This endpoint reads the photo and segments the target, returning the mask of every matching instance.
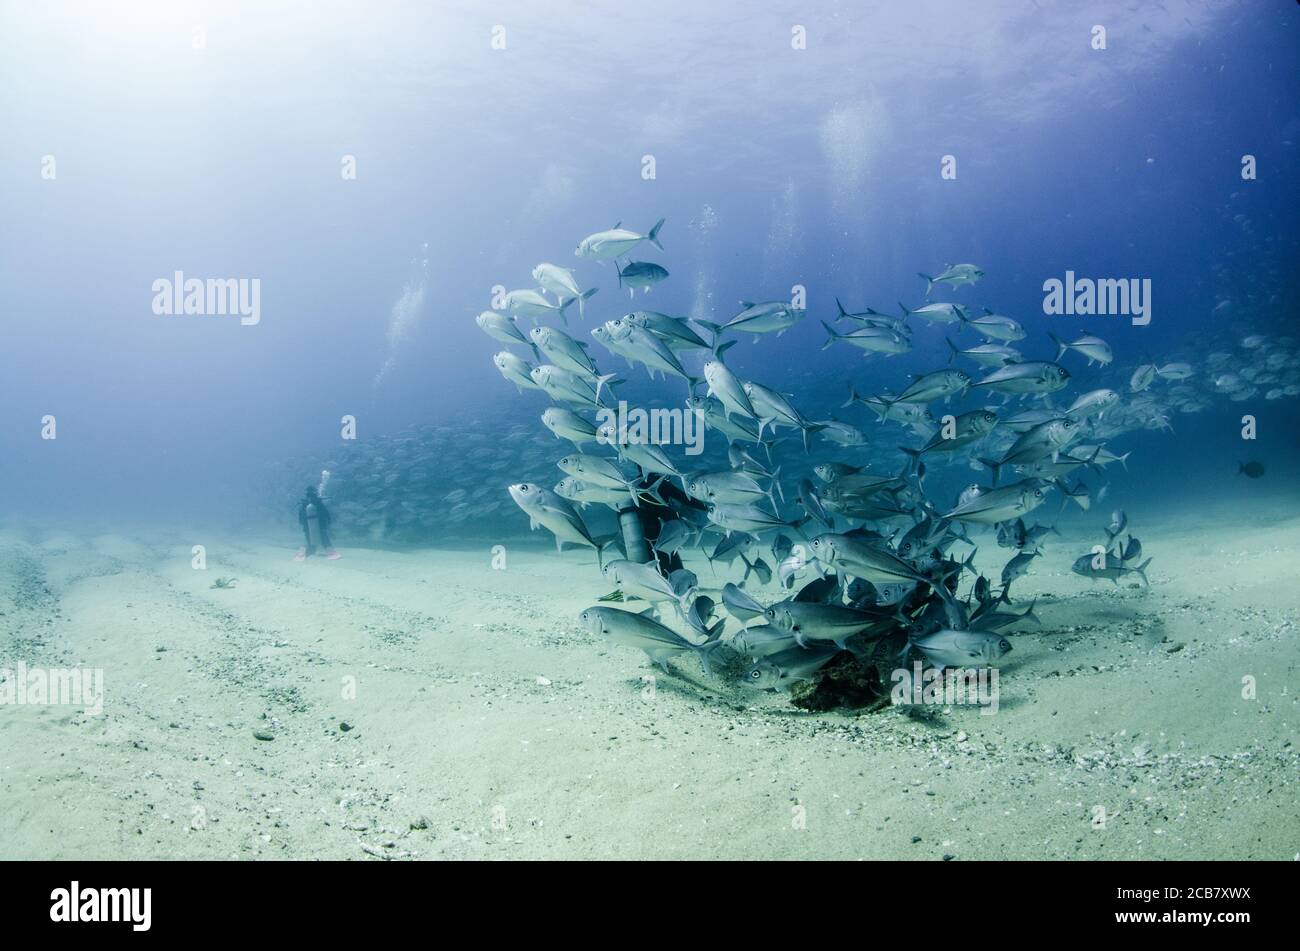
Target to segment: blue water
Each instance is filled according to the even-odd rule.
[[[340,417],[355,415],[362,440],[422,423],[492,432],[538,416],[547,401],[505,384],[489,360],[500,347],[473,324],[495,287],[527,288],[538,261],[574,266],[582,283],[601,287],[574,335],[631,308],[612,270],[572,257],[579,239],[619,222],[640,231],[664,216],[663,253],[648,251],[672,276],[635,306],[725,323],[741,300],[786,299],[796,283],[807,289],[808,317],[781,338],[743,339],[726,357],[738,373],[795,394],[807,416],[837,412],[851,378],[862,393],[903,387],[909,375],[947,364],[944,328],[917,326],[913,354],[866,360],[846,345],[821,350],[836,295],[852,310],[920,305],[925,288],[917,273],[968,260],[987,271],[980,284],[934,295],[1012,315],[1027,328],[1026,356],[1051,359],[1047,332],[1104,336],[1122,367],[1201,358],[1219,348],[1247,361],[1240,338],[1296,336],[1300,8],[1288,3],[1038,5],[1033,3],[769,4],[741,15],[731,5],[590,3],[555,12],[536,4],[351,5],[323,11],[318,4],[0,5],[0,322],[0,512],[129,521],[262,516],[274,467],[328,456],[339,444]],[[1297,397],[1263,401],[1250,402],[1262,436],[1247,448],[1237,435],[1243,406],[1223,399],[1165,432],[1126,434],[1132,472],[1112,471],[1111,498],[1181,505],[1249,488],[1295,500]],[[1082,276],[1151,279],[1154,318],[1143,328],[1116,317],[1044,317],[1042,283],[1069,270]],[[151,283],[178,270],[192,277],[261,279],[261,321],[153,314]],[[1266,462],[1266,478],[1248,484],[1235,469],[1249,457]],[[1090,378],[1078,356],[1066,356],[1081,393]],[[856,406],[841,416],[870,430],[868,410]],[[940,179],[942,156],[956,157],[957,180]],[[1106,26],[1107,49],[1090,48],[1093,24]],[[1257,157],[1258,179],[1241,179],[1244,154]],[[791,49],[793,25],[807,27],[807,49]],[[57,440],[40,438],[45,415],[57,417]],[[655,180],[641,178],[644,155],[655,157]],[[345,156],[355,156],[356,180],[340,175]],[[491,48],[496,24],[505,27],[506,49]],[[635,370],[629,393],[652,393]],[[499,513],[521,531],[521,514]]]

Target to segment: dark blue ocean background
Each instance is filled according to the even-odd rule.
[[[501,434],[520,419],[535,425],[547,399],[507,385],[489,359],[501,346],[474,326],[494,287],[528,288],[537,262],[574,266],[582,283],[601,287],[574,335],[632,309],[611,268],[573,258],[577,241],[618,221],[642,231],[664,216],[663,251],[635,255],[667,266],[672,277],[634,306],[725,322],[744,300],[787,299],[794,284],[807,287],[809,316],[783,337],[740,341],[726,357],[738,374],[790,392],[808,417],[836,414],[876,435],[866,408],[839,409],[850,379],[861,393],[902,388],[909,374],[946,366],[945,328],[917,326],[914,353],[888,360],[822,344],[838,297],[852,310],[922,304],[921,271],[937,274],[945,262],[975,262],[988,273],[978,285],[934,295],[1011,315],[1026,325],[1028,357],[1053,358],[1047,334],[1097,333],[1113,345],[1116,369],[1180,359],[1198,367],[1213,349],[1247,360],[1243,336],[1297,337],[1300,183],[1300,5],[1273,3],[802,3],[734,4],[396,4],[156,5],[0,4],[0,459],[0,513],[13,518],[69,518],[91,523],[263,519],[267,469],[338,445],[340,416],[356,415],[362,440],[420,424]],[[1227,517],[1249,498],[1294,512],[1300,473],[1296,397],[1264,401],[1216,400],[1204,413],[1172,416],[1173,431],[1132,431],[1110,447],[1133,453],[1101,504]],[[1151,279],[1154,319],[1143,328],[1117,317],[1044,317],[1042,282],[1065,275]],[[260,278],[262,321],[153,315],[151,283],[180,269],[188,276]],[[682,398],[678,382],[648,386],[641,369],[629,372],[628,396]],[[978,474],[934,469],[936,491],[953,492]],[[1102,379],[1069,354],[1075,393]],[[1264,461],[1266,477],[1251,482],[1235,474],[1245,459]],[[1240,416],[1257,414],[1260,439],[1240,440]],[[522,532],[527,521],[510,505],[494,517]],[[39,438],[43,415],[58,417],[58,440]],[[545,460],[516,478],[559,478]],[[942,156],[956,156],[957,180],[940,179]],[[1257,157],[1258,180],[1242,181],[1244,154]],[[807,27],[807,50],[791,49],[792,26]],[[1093,24],[1106,27],[1107,49],[1090,48]],[[357,180],[340,177],[343,156],[356,156]],[[41,179],[44,155],[56,157],[57,179]],[[642,180],[642,156],[654,155],[657,178]],[[490,48],[496,24],[506,27],[506,50]],[[594,346],[601,368],[626,369]]]

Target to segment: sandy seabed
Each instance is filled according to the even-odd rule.
[[[968,706],[863,714],[802,712],[781,695],[711,684],[692,657],[674,663],[681,677],[664,677],[639,651],[606,645],[579,627],[575,617],[607,587],[588,553],[509,547],[505,570],[493,570],[489,548],[403,552],[345,549],[342,561],[291,562],[293,536],[265,544],[237,538],[116,534],[84,536],[14,524],[0,530],[0,667],[101,667],[106,690],[102,715],[69,706],[0,706],[0,846],[4,858],[419,859],[455,858],[1290,859],[1300,854],[1299,711],[1300,522],[1261,505],[1209,530],[1196,514],[1142,525],[1152,587],[1093,583],[1068,571],[1096,538],[1055,538],[1013,591],[1018,606],[1037,596],[1042,628],[1020,625],[1001,675],[996,715]],[[976,563],[995,574],[1006,555],[985,537]],[[692,564],[705,587],[726,581],[701,562]],[[208,569],[191,568],[191,545],[207,546]],[[222,575],[239,579],[231,590],[210,587]],[[781,597],[775,586],[753,592],[763,601]]]

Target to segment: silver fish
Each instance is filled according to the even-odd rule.
[[[658,239],[658,234],[664,223],[662,217],[647,234],[642,235],[621,227],[621,222],[617,223],[614,228],[587,236],[580,242],[575,251],[577,257],[593,260],[606,260],[624,255],[643,241],[649,242],[662,251],[663,248]]]
[[[827,340],[821,349],[825,349],[837,342],[846,342],[869,353],[883,353],[888,356],[909,352],[912,348],[911,339],[906,335],[885,327],[867,326],[842,335],[824,321],[822,323],[828,335]]]
[[[493,363],[508,381],[515,384],[520,390],[527,389],[542,389],[532,377],[533,367],[526,361],[507,351],[501,351],[493,356]]]
[[[770,655],[761,660],[748,670],[741,681],[745,686],[762,690],[788,690],[796,683],[809,679],[839,652],[839,648],[833,645],[813,645],[806,648],[796,646]]]
[[[985,315],[967,320],[967,325],[983,336],[988,340],[997,340],[1007,342],[1014,342],[1025,338],[1026,333],[1021,325],[1012,318],[986,311]]]
[[[1069,382],[1070,374],[1065,368],[1053,363],[1031,361],[1015,364],[1009,364],[993,372],[980,381],[972,384],[971,388],[983,387],[1011,394],[1042,394],[1054,392],[1064,387]]]
[[[590,547],[600,552],[601,546],[590,533],[581,517],[570,502],[552,491],[534,484],[520,483],[509,486],[509,492],[513,500],[530,517],[530,528],[546,527],[555,536],[557,552],[562,552],[564,543]]]
[[[993,524],[1022,516],[1035,509],[1045,501],[1047,489],[1036,480],[1030,479],[997,488],[983,489],[965,501],[960,503],[950,512],[943,514],[942,518],[983,524]]]
[[[955,265],[946,265],[943,271],[938,275],[933,277],[922,273],[917,274],[927,281],[926,296],[928,297],[934,285],[942,283],[954,287],[964,286],[973,284],[983,277],[985,272],[973,264],[959,264]]]
[[[587,442],[597,442],[597,430],[593,424],[573,411],[562,407],[550,407],[541,416],[543,424],[555,434],[557,438],[568,439],[578,447]]]
[[[579,616],[580,623],[591,633],[608,637],[614,643],[643,650],[654,663],[668,670],[666,662],[670,657],[687,652],[694,652],[707,662],[707,652],[717,641],[699,646],[666,626],[645,615],[610,607],[594,606],[586,609]]]
[[[1139,392],[1148,388],[1157,375],[1157,369],[1154,365],[1147,364],[1138,367],[1133,373],[1130,379],[1130,389],[1134,392]]]
[[[1103,557],[1099,554],[1089,554],[1081,556],[1074,562],[1071,569],[1074,573],[1079,574],[1092,580],[1107,579],[1118,585],[1120,579],[1131,574],[1137,574],[1145,586],[1149,586],[1145,570],[1151,561],[1150,557],[1137,567],[1128,567],[1121,558],[1113,554],[1105,553],[1102,567],[1097,567],[1095,562]]]
[[[734,413],[753,418],[758,418],[754,408],[739,379],[719,360],[705,362],[703,369],[704,377],[708,385],[708,395],[717,398],[721,403],[728,418]]]
[[[1109,345],[1098,337],[1090,335],[1085,335],[1070,343],[1065,342],[1049,332],[1048,336],[1057,344],[1058,350],[1055,360],[1059,362],[1067,351],[1074,350],[1087,358],[1089,367],[1094,361],[1104,366],[1112,362],[1113,354]]]
[[[545,290],[553,294],[562,303],[575,300],[579,303],[580,316],[583,316],[583,307],[585,300],[595,293],[595,289],[584,292],[580,288],[571,270],[546,262],[536,265],[532,272],[533,279]]]
[[[669,273],[662,265],[651,262],[629,262],[626,266],[618,270],[619,287],[627,287],[630,297],[634,297],[635,290],[639,288],[647,292],[656,284],[668,279]]]
[[[595,378],[599,374],[595,364],[587,352],[585,344],[574,339],[556,328],[545,326],[537,326],[530,330],[529,337],[533,346],[553,364],[571,372]]]
[[[711,503],[708,507],[708,517],[710,521],[730,532],[740,532],[753,534],[772,529],[797,527],[797,523],[786,521],[754,505]]]
[[[966,630],[955,630],[944,628],[929,634],[911,639],[908,644],[920,651],[932,665],[940,669],[949,667],[996,666],[1005,655],[1012,650],[1012,645],[1003,637],[989,632]]]
[[[747,301],[740,301],[742,310],[721,327],[721,331],[740,331],[756,335],[773,332],[779,335],[792,326],[806,314],[804,310],[795,308],[789,303],[778,301],[758,303]]]
[[[770,625],[792,634],[800,647],[805,647],[808,640],[830,640],[843,650],[849,638],[870,627],[878,621],[874,616],[848,607],[810,602],[784,601],[767,608],[764,615]]]

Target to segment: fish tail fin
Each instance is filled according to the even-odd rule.
[[[741,560],[745,564],[746,568],[741,584],[742,585],[747,581],[749,576],[754,570],[754,566],[745,556],[744,551],[739,551],[738,553]]]
[[[1077,503],[1083,511],[1089,511],[1091,503],[1091,498],[1088,492],[1087,487],[1080,479],[1073,488],[1069,489],[1067,493],[1068,497]]]
[[[849,383],[849,398],[842,404],[840,408],[845,408],[850,406],[855,402],[861,400],[851,380]]]
[[[910,310],[899,301],[899,306],[902,312],[903,317],[905,318],[909,317],[912,311]]]
[[[700,661],[701,665],[710,680],[715,680],[716,676],[712,663],[712,653],[722,643],[719,638],[720,630],[725,623],[725,619],[719,621],[705,632],[706,636],[709,640],[704,644],[693,649]]]
[[[621,538],[616,534],[606,536],[602,536],[595,540],[598,559],[598,564],[603,570],[603,559],[607,551],[611,548],[618,552]]]
[[[596,376],[596,400],[599,404],[601,389],[608,385],[612,387],[612,383],[619,382],[617,379],[617,373],[610,373]]]
[[[803,421],[801,424],[803,442],[806,453],[810,453],[810,448],[809,439],[810,435],[821,431],[826,428],[825,424]]]
[[[950,364],[954,361],[955,357],[959,355],[960,351],[950,338],[945,336],[945,340],[950,350],[950,354],[948,362]]]
[[[1059,362],[1062,357],[1069,350],[1069,346],[1063,342],[1053,333],[1049,331],[1048,335],[1058,348],[1058,351],[1054,360],[1054,362]]]
[[[722,326],[716,323],[697,318],[693,318],[694,322],[710,331],[713,336],[713,340],[709,345],[710,349],[716,351],[717,346],[723,330]]]
[[[1141,578],[1145,586],[1149,588],[1149,581],[1145,572],[1145,570],[1149,565],[1152,559],[1148,558],[1141,564],[1133,569]]]
[[[991,470],[993,474],[993,484],[995,487],[998,483],[1000,475],[1000,469],[1002,464],[982,457],[977,457],[979,462],[987,468]]]
[[[691,605],[691,601],[694,597],[697,589],[693,586],[674,596],[674,604],[682,620],[686,621]]]
[[[776,501],[776,494],[780,489],[779,478],[780,466],[777,466],[772,473],[767,493],[767,497],[772,506],[773,511],[779,513],[780,511]],[[781,494],[782,501],[784,501],[783,491]]]
[[[1127,471],[1127,466],[1126,461],[1131,452],[1131,451],[1127,452],[1120,456],[1118,458],[1123,468]]]
[[[647,238],[653,245],[661,251],[665,250],[658,239],[658,233],[665,222],[665,218],[660,218],[648,233]]]
[[[1021,619],[1025,619],[1032,620],[1033,622],[1041,627],[1042,623],[1041,619],[1034,613],[1034,607],[1036,606],[1037,598],[1035,598],[1031,604],[1020,616]]]
[[[840,301],[838,297],[835,298],[838,309],[838,316],[835,318],[838,320],[848,316],[848,313]]]
[[[921,461],[921,457],[923,450],[914,449],[903,446],[896,447],[909,457],[903,471],[906,476],[915,473]]]
[[[834,342],[842,336],[833,329],[825,320],[821,321],[828,335],[826,340],[822,346],[822,350],[829,348]]]
[[[643,493],[658,505],[667,507],[667,504],[658,491],[663,482],[667,480],[668,475],[661,475],[649,486],[638,490]]]
[[[597,292],[598,288],[593,287],[581,293],[577,298],[579,309],[580,319],[585,319],[584,305],[586,300],[592,296]]]
[[[926,288],[925,295],[927,298],[930,294],[933,286],[934,280],[931,276],[918,272],[918,275],[928,283]]]

